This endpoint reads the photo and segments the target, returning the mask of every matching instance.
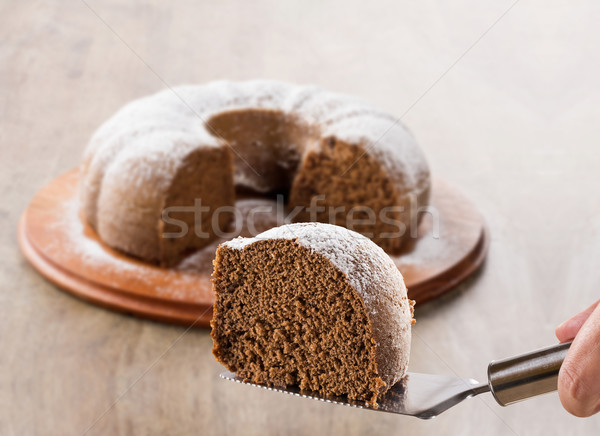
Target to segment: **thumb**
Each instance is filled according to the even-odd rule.
[[[558,380],[558,390],[560,399],[565,409],[573,415],[581,417],[590,416],[600,411],[600,306],[596,303],[593,310],[580,328],[560,369]]]
[[[560,342],[566,342],[575,338],[578,332],[590,315],[598,305],[600,303],[600,299],[592,305],[583,311],[574,316],[561,324],[557,327],[555,333]]]

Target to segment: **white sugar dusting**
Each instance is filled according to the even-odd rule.
[[[358,233],[339,226],[321,223],[295,223],[272,228],[252,238],[239,237],[223,244],[229,248],[241,250],[257,241],[279,239],[294,240],[301,245],[327,258],[330,262],[347,276],[350,283],[360,294],[364,301],[387,297],[392,300],[394,295],[398,295],[402,298],[406,298],[406,289],[404,285],[402,276],[391,258],[376,244],[364,236]],[[373,292],[381,283],[392,284],[391,287],[385,287],[378,293]],[[404,290],[401,296],[400,286]]]
[[[316,87],[298,86],[276,81],[258,80],[243,82],[216,81],[204,85],[175,87],[129,103],[101,126],[93,136],[85,152],[86,159],[93,162],[85,179],[101,185],[108,166],[113,166],[120,153],[144,156],[155,143],[151,137],[168,133],[171,139],[162,142],[165,155],[170,155],[176,148],[174,144],[184,142],[191,147],[218,146],[223,142],[206,122],[213,116],[232,110],[249,109],[262,109],[280,111],[297,117],[312,126],[324,136],[333,135],[361,146],[385,168],[391,178],[401,185],[403,191],[407,189],[420,191],[428,181],[428,169],[424,156],[409,132],[391,116],[354,97],[328,92]],[[136,168],[128,172],[132,181],[148,172],[156,172],[155,162],[141,160]],[[245,173],[244,184],[260,184],[253,170],[244,166],[237,169],[236,174]],[[172,175],[173,170],[165,170],[166,178]]]
[[[118,280],[111,280],[111,277],[121,277],[126,274],[134,277],[137,282],[147,286],[146,290],[154,292],[157,296],[175,300],[195,301],[199,296],[188,292],[193,286],[187,286],[202,280],[198,275],[191,272],[182,272],[157,267],[132,258],[127,258],[123,256],[115,256],[111,249],[105,247],[96,239],[86,234],[86,229],[79,215],[80,203],[75,195],[61,204],[62,220],[54,223],[55,231],[67,240],[57,238],[55,245],[47,247],[47,254],[57,263],[62,264],[61,259],[67,259],[79,258],[84,269],[75,272],[87,278],[86,272],[101,272],[103,284],[118,288],[122,283]],[[158,286],[156,279],[159,275],[163,279],[162,281],[170,284],[166,286]]]
[[[98,241],[88,237],[84,233],[84,225],[79,216],[79,203],[76,198],[71,198],[63,203],[62,208],[64,212],[62,216],[63,220],[56,223],[56,227],[60,227],[67,230],[62,233],[70,238],[69,244],[61,244],[56,247],[57,250],[70,250],[72,254],[76,255],[83,259],[85,264],[92,265],[100,265],[104,268],[108,268],[108,271],[116,269],[120,270],[141,271],[141,267],[133,263],[117,262],[115,259]]]

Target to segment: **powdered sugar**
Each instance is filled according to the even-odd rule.
[[[398,286],[403,287],[403,298],[406,298],[406,291],[401,274],[391,258],[377,245],[366,237],[358,233],[339,226],[321,223],[294,223],[272,228],[252,238],[239,237],[223,244],[228,247],[236,249],[243,249],[249,245],[261,240],[282,239],[294,240],[303,246],[326,257],[335,266],[347,276],[352,286],[360,293],[363,300],[370,300],[379,298],[384,294],[390,296],[399,291]],[[396,283],[390,288],[385,288],[377,296],[371,292],[378,283]]]
[[[218,136],[207,122],[213,116],[228,111],[242,109],[268,109],[296,115],[309,124],[314,124],[323,136],[334,135],[344,140],[361,144],[387,169],[390,176],[400,173],[404,175],[403,189],[418,188],[428,171],[425,159],[409,132],[389,115],[356,98],[324,91],[315,87],[302,87],[274,81],[257,80],[245,82],[216,81],[205,85],[176,87],[130,103],[100,127],[90,142],[85,155],[94,154],[93,159],[100,162],[100,166],[110,165],[118,153],[133,153],[141,155],[147,152],[148,143],[152,143],[150,136],[143,140],[132,140],[134,136],[145,136],[162,131],[180,132],[192,146],[217,146],[220,142]],[[130,174],[132,179],[139,173],[150,170],[140,164],[139,168]],[[167,141],[163,146],[167,155],[171,150],[171,142]],[[103,167],[92,171],[104,171]]]
[[[296,86],[274,81],[257,80],[245,82],[220,81],[198,86],[184,86],[166,90],[130,103],[103,124],[94,135],[85,152],[81,181],[81,199],[84,218],[95,228],[103,241],[112,246],[145,258],[156,258],[160,248],[156,223],[161,214],[165,193],[186,156],[202,147],[222,147],[225,142],[209,123],[212,118],[229,111],[258,109],[278,111],[300,121],[310,134],[303,140],[293,140],[285,144],[290,153],[277,151],[277,161],[269,161],[274,153],[266,147],[254,147],[256,161],[263,159],[262,166],[293,167],[292,171],[301,166],[285,161],[286,156],[294,156],[294,163],[300,160],[306,149],[317,150],[324,145],[318,138],[332,136],[359,147],[381,165],[400,193],[419,194],[429,186],[429,173],[424,156],[409,132],[389,115],[356,98],[328,92],[315,87]],[[260,192],[268,192],[281,188],[279,179],[264,177],[235,151],[234,182]],[[306,146],[302,141],[310,141],[311,147]]]
[[[84,224],[79,216],[80,204],[76,196],[71,196],[58,206],[61,211],[60,220],[55,222],[50,229],[53,235],[54,244],[44,244],[44,255],[60,265],[68,269],[74,274],[87,280],[127,292],[139,293],[134,288],[143,290],[142,294],[174,301],[182,301],[199,304],[210,304],[212,300],[212,293],[209,281],[206,279],[212,270],[211,260],[214,255],[214,248],[209,252],[210,258],[205,263],[197,267],[195,271],[181,271],[161,268],[121,254],[102,244]],[[204,271],[199,275],[200,266]]]
[[[85,235],[85,230],[84,225],[79,216],[79,203],[75,197],[73,197],[64,202],[61,207],[64,213],[62,215],[63,220],[56,223],[55,230],[59,231],[63,230],[63,234],[69,237],[68,243],[57,244],[56,249],[61,250],[70,249],[71,253],[81,258],[85,264],[93,266],[101,265],[109,274],[112,269],[135,271],[139,272],[143,268],[133,263],[117,262],[114,255],[112,255],[96,240]]]

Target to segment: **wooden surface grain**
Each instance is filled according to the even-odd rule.
[[[430,422],[308,401],[222,381],[216,376],[222,368],[211,358],[209,333],[144,321],[96,308],[60,292],[36,273],[18,251],[16,235],[18,218],[39,187],[79,163],[82,149],[95,127],[127,101],[173,85],[221,79],[271,78],[316,85],[362,97],[401,117],[423,145],[435,174],[459,186],[483,210],[493,235],[489,258],[481,273],[453,294],[417,309],[411,360],[411,370],[483,378],[488,361],[554,343],[554,326],[600,297],[600,211],[598,174],[600,170],[600,90],[599,9],[598,2],[522,1],[502,1],[412,2],[402,1],[253,2],[29,1],[0,2],[0,220],[3,230],[0,234],[0,435],[9,434],[305,434],[411,434],[496,435],[599,434],[600,418],[575,419],[562,410],[556,393],[505,408],[498,407],[489,395],[472,399]]]

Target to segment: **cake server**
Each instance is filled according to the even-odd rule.
[[[303,391],[296,387],[271,387],[247,382],[228,371],[219,375],[225,379],[270,390],[331,403],[386,412],[413,416],[423,419],[430,419],[468,398],[489,391],[502,407],[522,400],[556,390],[558,373],[571,343],[569,342],[548,347],[510,358],[491,362],[488,367],[488,383],[481,383],[472,379],[410,372],[373,405],[360,401],[349,400],[344,397],[321,397],[314,393]]]

